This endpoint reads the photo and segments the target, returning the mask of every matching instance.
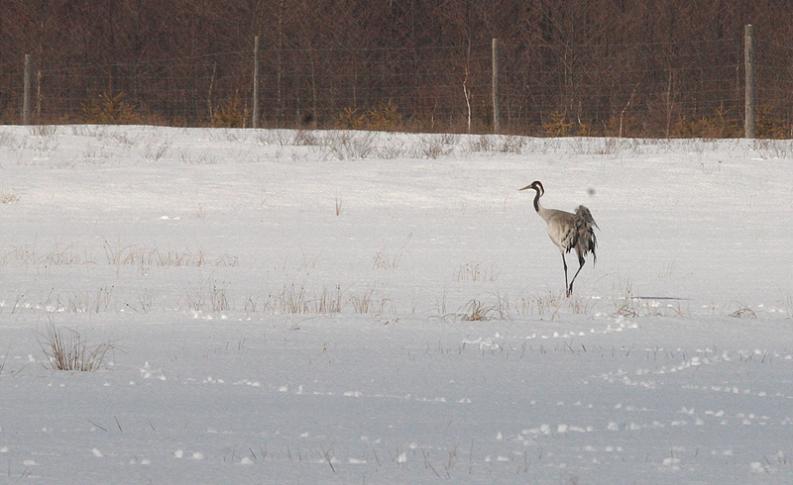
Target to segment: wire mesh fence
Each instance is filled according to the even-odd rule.
[[[263,48],[255,55],[252,49],[104,64],[33,58],[30,110],[32,123],[138,123],[183,126],[250,127],[253,110],[253,60],[258,55],[258,110],[260,127],[348,128],[421,131],[490,132],[493,126],[493,51],[489,42],[482,44],[418,47],[314,48]],[[500,130],[509,133],[562,136],[579,135],[693,137],[734,137],[743,135],[745,80],[742,36],[737,35],[719,40],[679,42],[598,43],[536,46],[500,41],[497,53]],[[793,137],[793,49],[770,41],[756,47],[757,136],[766,137]],[[0,122],[20,123],[22,118],[24,65],[20,62],[0,64]]]

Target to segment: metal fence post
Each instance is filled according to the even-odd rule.
[[[258,93],[258,78],[259,62],[258,58],[259,44],[259,37],[257,34],[254,39],[254,47],[253,51],[254,57],[253,82],[252,105],[252,128],[258,128],[259,116]]]
[[[22,118],[22,123],[26,125],[30,124],[31,96],[31,61],[29,53],[24,55],[24,82],[23,95]]]
[[[498,42],[496,38],[492,38],[492,86],[493,132],[498,133],[500,129],[498,98]]]
[[[744,39],[745,89],[745,118],[744,122],[745,138],[755,138],[755,93],[754,58],[753,29],[752,24],[745,25]]]

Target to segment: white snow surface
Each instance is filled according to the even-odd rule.
[[[793,144],[767,141],[540,139],[516,137],[78,126],[0,127],[0,482],[48,484],[125,483],[551,483],[793,483]],[[545,184],[544,206],[567,210],[586,204],[600,227],[597,265],[589,258],[577,280],[573,298],[564,298],[561,260],[531,204],[533,193],[517,191],[537,178]],[[97,372],[54,371],[44,351],[53,328],[112,348]],[[577,262],[568,254],[571,277]]]

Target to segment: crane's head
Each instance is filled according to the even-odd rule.
[[[529,189],[533,189],[537,191],[539,195],[543,195],[544,191],[543,184],[539,181],[537,180],[526,186],[518,190],[523,191]]]

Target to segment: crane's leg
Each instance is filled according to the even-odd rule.
[[[565,284],[566,292],[567,292],[568,286],[567,264],[564,256],[564,252],[562,252],[561,255],[563,262],[564,271],[565,275]],[[569,294],[570,293],[566,293],[566,296],[569,296]]]
[[[585,259],[581,256],[579,256],[579,265],[580,265],[568,287],[567,295],[568,297],[572,294],[573,290],[573,284],[577,276],[583,267],[585,263]]]

